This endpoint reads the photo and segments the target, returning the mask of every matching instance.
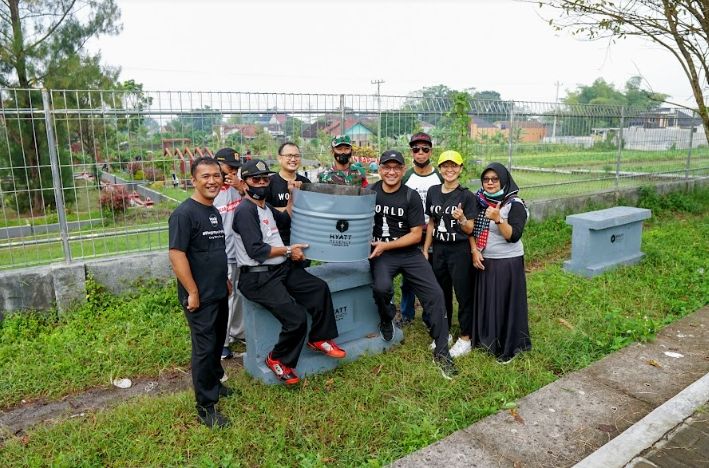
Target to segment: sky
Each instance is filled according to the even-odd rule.
[[[414,0],[305,1],[249,0],[217,1],[155,0],[116,0],[122,12],[123,31],[118,35],[94,39],[86,45],[91,52],[101,52],[105,64],[122,67],[121,80],[134,79],[148,90],[376,94],[375,80],[382,80],[382,95],[407,95],[426,86],[443,84],[455,89],[496,90],[507,100],[554,102],[559,81],[559,97],[600,77],[621,88],[632,75],[642,75],[644,88],[670,95],[675,102],[694,106],[689,83],[676,60],[659,46],[634,38],[616,41],[581,41],[564,32],[556,32],[544,21],[555,14],[532,4],[509,0],[428,1]]]

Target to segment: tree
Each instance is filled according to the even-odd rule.
[[[26,89],[44,85],[61,76],[74,78],[82,68],[75,61],[82,56],[79,52],[89,39],[104,34],[117,34],[120,29],[120,13],[113,0],[3,0],[0,4],[0,86],[10,87],[15,86]],[[31,115],[19,114],[16,125],[8,125],[8,153],[0,157],[22,161],[21,167],[12,166],[17,210],[22,211],[31,210],[42,212],[51,198],[52,180],[48,165],[46,142],[41,136],[46,131],[43,121],[33,119]],[[38,91],[18,92],[12,104],[19,109],[31,109],[42,101]],[[62,178],[71,176],[70,171],[63,171]],[[66,151],[60,148],[60,158],[64,159]]]
[[[542,7],[550,7],[560,12],[560,18],[548,20],[551,26],[558,30],[569,29],[574,35],[586,37],[591,40],[602,39],[622,39],[629,36],[636,36],[659,45],[670,53],[679,63],[690,84],[697,107],[696,110],[702,119],[705,133],[709,139],[709,113],[705,104],[704,94],[709,78],[709,6],[706,0],[618,0],[614,2],[605,0],[535,0]]]
[[[14,85],[24,88],[29,88],[42,84],[47,77],[66,60],[76,55],[90,38],[103,34],[117,34],[120,30],[120,12],[113,0],[4,0],[0,5],[0,75],[0,85],[8,87]],[[14,71],[16,81],[12,76]]]

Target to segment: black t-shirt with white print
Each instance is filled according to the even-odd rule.
[[[467,219],[474,220],[478,213],[477,204],[474,194],[467,189],[459,186],[454,190],[448,193],[442,193],[442,185],[435,185],[428,189],[426,200],[426,213],[434,222],[433,239],[433,243],[444,243],[449,244],[459,242],[468,242],[469,236],[462,231],[457,220],[452,216],[452,212],[460,203]]]
[[[268,204],[275,208],[279,208],[286,207],[290,196],[288,189],[288,181],[283,178],[280,174],[276,173],[271,176],[265,199]],[[290,226],[285,226],[280,223],[280,218],[276,218],[279,223],[279,228],[281,237],[285,245],[290,245]],[[296,181],[304,183],[312,183],[309,179],[299,174],[296,174]]]
[[[277,208],[281,208],[286,206],[290,196],[288,189],[288,182],[280,174],[276,173],[271,176],[269,185],[266,194],[266,202],[272,206]],[[299,174],[296,174],[296,181],[304,183],[312,183],[309,179]]]
[[[173,211],[169,219],[169,249],[174,249],[185,252],[193,278],[198,287],[200,303],[205,304],[223,299],[227,296],[227,258],[225,248],[225,236],[220,213],[214,206],[204,205],[189,197]],[[188,293],[182,284],[178,281],[178,298],[181,304],[186,304]]]
[[[421,200],[417,192],[402,184],[396,192],[390,193],[385,192],[380,181],[370,187],[376,194],[375,212],[373,232],[373,241],[393,241],[409,233],[412,227],[424,225],[424,215]],[[396,250],[400,251],[417,250],[418,244]]]

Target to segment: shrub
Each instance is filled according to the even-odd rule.
[[[112,214],[124,212],[130,205],[129,193],[124,185],[112,185],[102,189],[100,197],[100,205],[102,210],[109,215]]]
[[[152,167],[147,167],[143,169],[144,180],[154,181],[160,181],[164,180],[163,172],[156,168]]]

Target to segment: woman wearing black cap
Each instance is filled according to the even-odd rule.
[[[481,177],[482,188],[477,191],[476,196],[481,211],[476,218],[473,234],[476,240],[476,248],[473,253],[474,266],[480,270],[476,278],[474,301],[475,316],[473,327],[473,344],[483,347],[496,356],[498,362],[507,363],[518,353],[532,349],[529,335],[526,284],[524,265],[524,251],[521,238],[528,215],[524,202],[518,195],[519,189],[506,168],[501,163],[492,163],[483,170]]]

